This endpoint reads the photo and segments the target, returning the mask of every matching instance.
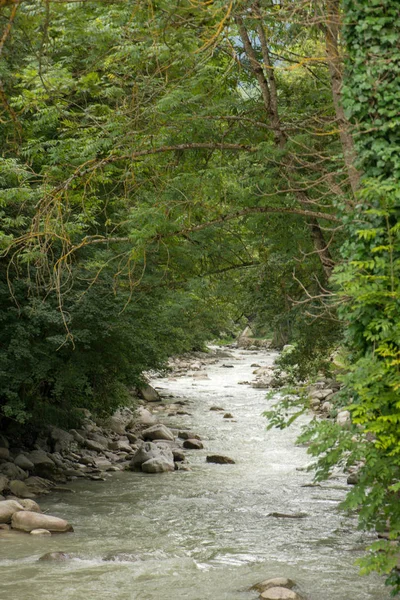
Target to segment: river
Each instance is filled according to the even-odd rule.
[[[70,484],[75,493],[55,493],[40,500],[42,509],[69,520],[75,526],[75,533],[42,538],[26,535],[0,541],[0,598],[12,600],[221,600],[253,600],[259,596],[248,587],[267,577],[286,576],[294,579],[307,600],[384,600],[390,596],[379,576],[359,577],[355,561],[370,538],[356,530],[356,520],[345,517],[337,508],[344,496],[345,479],[340,477],[318,487],[301,487],[311,482],[311,475],[303,469],[311,461],[305,449],[295,445],[300,423],[284,431],[267,431],[263,412],[268,406],[264,391],[237,382],[253,378],[251,364],[269,365],[275,357],[274,353],[233,350],[232,357],[207,367],[209,379],[199,380],[187,375],[176,380],[158,379],[154,384],[163,388],[163,393],[186,399],[191,416],[165,417],[165,423],[173,427],[188,427],[201,435],[206,449],[188,451],[191,471],[154,475],[126,472],[112,474],[106,482],[76,481]],[[52,551],[74,553],[75,558],[65,562],[37,562],[40,555]],[[234,465],[207,464],[204,457],[211,452],[226,454],[236,460]],[[287,513],[305,512],[310,516],[302,519],[287,519],[268,517],[273,511]],[[233,414],[234,420],[223,419],[223,413],[208,410],[216,404]],[[233,364],[233,368],[222,367],[224,363]]]

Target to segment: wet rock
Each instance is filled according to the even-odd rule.
[[[230,364],[224,364],[223,363],[222,368],[234,368],[234,365]]]
[[[276,587],[281,587],[291,589],[295,586],[295,582],[293,580],[283,577],[278,577],[274,578],[271,578],[263,581],[256,584],[251,588],[261,593],[271,588]]]
[[[129,432],[127,432],[126,435],[130,444],[136,444],[138,441],[138,436]]]
[[[143,431],[142,434],[144,440],[154,441],[155,440],[166,440],[173,441],[174,437],[170,429],[168,429],[165,425],[161,424],[157,424]]]
[[[210,463],[221,464],[235,464],[235,461],[231,458],[226,456],[220,455],[207,455],[206,460],[206,462]]]
[[[224,411],[225,409],[221,407],[215,406],[213,406],[208,410],[213,411]]]
[[[43,536],[41,537],[51,536],[51,532],[49,530],[43,529],[36,529],[31,531],[30,530],[30,535]]]
[[[183,442],[183,447],[187,449],[199,450],[204,448],[204,447],[201,441],[196,439],[188,439]]]
[[[16,498],[16,501],[23,506],[24,510],[41,513],[42,512],[40,506],[34,500],[25,498]]]
[[[298,594],[292,590],[282,587],[272,587],[260,594],[260,600],[302,600]]]
[[[31,511],[21,511],[19,512],[15,512],[12,516],[11,524],[13,529],[29,532],[35,529],[45,529],[51,532],[73,532],[73,526],[65,520],[60,518],[35,512]]]
[[[234,418],[232,414],[230,413],[225,413],[223,417],[225,419],[232,419]]]
[[[41,556],[38,560],[41,561],[64,561],[69,560],[73,558],[70,554],[62,552],[50,552]]]
[[[158,393],[151,385],[147,384],[146,384],[139,388],[139,394],[141,398],[148,402],[156,402],[161,401],[160,395]]]
[[[34,470],[34,466],[31,460],[27,459],[29,458],[23,454],[19,454],[14,460],[14,464],[26,471],[32,471]]]
[[[0,460],[5,460],[9,459],[10,455],[9,449],[8,448],[0,447]]]
[[[351,485],[355,485],[357,484],[359,480],[359,476],[357,471],[350,473],[348,477],[347,478],[347,484]]]
[[[35,495],[23,481],[17,480],[12,480],[9,484],[9,488],[12,494],[18,497],[25,499],[30,499],[35,497]]]
[[[174,462],[183,462],[185,459],[186,458],[184,452],[179,448],[172,448]]]
[[[28,476],[26,472],[13,463],[7,462],[0,465],[0,472],[11,480],[17,479],[21,480],[25,480]]]
[[[11,530],[11,526],[9,524],[1,523],[0,524],[0,531],[9,531]]]
[[[200,372],[199,373],[195,373],[191,376],[195,379],[200,380],[205,380],[209,379],[208,374],[204,372]]]
[[[301,519],[306,518],[309,516],[308,514],[303,512],[295,513],[286,513],[276,512],[272,512],[267,514],[267,517],[281,518],[294,519]]]
[[[157,420],[155,416],[148,410],[143,407],[139,407],[136,412],[136,423],[137,423],[141,425],[151,426],[155,424],[156,424]]]
[[[0,523],[10,523],[13,515],[19,511],[24,511],[24,507],[15,500],[6,500],[1,502],[0,503]]]

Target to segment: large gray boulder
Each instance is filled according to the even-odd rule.
[[[140,446],[134,455],[130,463],[130,469],[141,469],[145,472],[150,472],[154,473],[174,470],[174,458],[172,450],[166,446],[159,446],[152,442],[146,442]],[[143,465],[147,463],[148,463],[144,469]]]
[[[271,588],[276,587],[283,587],[288,589],[292,589],[295,585],[294,581],[288,578],[284,577],[277,577],[264,580],[256,584],[251,588],[261,593],[266,591]]]
[[[164,424],[158,424],[146,429],[142,433],[143,439],[152,441],[157,440],[161,440],[174,441],[174,436],[170,429],[168,429]]]
[[[72,525],[65,520],[52,516],[30,511],[22,511],[20,512],[15,512],[12,517],[11,522],[12,528],[21,531],[29,532],[36,529],[45,529],[51,532],[60,532],[58,533],[73,531]]]
[[[90,450],[92,450],[101,453],[107,450],[108,446],[108,443],[106,444],[101,443],[95,440],[90,439],[86,439],[85,442],[86,447]]]
[[[141,398],[148,402],[156,402],[161,400],[161,398],[157,391],[150,385],[149,384],[145,384],[139,388],[139,393]]]
[[[9,448],[0,447],[0,460],[8,460],[10,457],[10,453],[8,449]]]
[[[6,500],[0,502],[0,523],[10,523],[13,515],[19,511],[24,511],[24,507],[20,503],[15,500]]]
[[[9,484],[9,488],[12,494],[18,497],[25,499],[31,499],[35,497],[35,495],[28,487],[25,482],[18,480],[12,480]]]
[[[76,442],[74,436],[70,433],[62,429],[53,426],[50,430],[50,437],[52,441],[53,445],[54,452],[62,452],[68,451],[72,448],[76,447]]]
[[[187,449],[199,450],[204,448],[203,444],[200,440],[194,439],[188,439],[183,442],[183,446],[186,450]]]
[[[0,472],[7,477],[12,480],[17,479],[21,480],[25,480],[28,476],[26,472],[13,463],[7,462],[0,465]]]
[[[157,420],[156,418],[150,411],[143,407],[138,407],[136,414],[136,423],[140,424],[141,425],[151,426],[155,424],[156,424]]]

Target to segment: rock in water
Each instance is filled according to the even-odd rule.
[[[45,529],[35,529],[30,532],[30,535],[43,536],[51,536],[51,532]]]
[[[50,552],[41,556],[38,560],[41,561],[65,561],[71,559],[72,557],[70,554],[62,552]]]
[[[19,511],[24,511],[24,507],[18,502],[13,500],[0,501],[0,523],[10,523],[13,515]]]
[[[162,457],[157,458],[153,458],[149,460],[142,464],[142,471],[148,473],[161,473],[165,472],[174,471],[175,469],[174,463],[169,461]]]
[[[208,455],[206,458],[206,462],[210,463],[223,464],[235,464],[234,460],[228,457],[220,455]]]
[[[199,450],[204,448],[202,442],[196,439],[188,439],[183,442],[183,447],[186,449],[190,449]]]
[[[29,532],[36,529],[45,529],[51,532],[73,532],[73,526],[65,520],[60,518],[30,511],[22,511],[20,512],[15,512],[12,517],[11,524],[13,529]]]
[[[276,587],[281,587],[291,589],[295,586],[295,582],[293,580],[283,577],[278,577],[274,578],[268,579],[254,585],[251,589],[253,589],[261,593],[271,588]]]
[[[272,587],[260,594],[260,600],[303,600],[297,593],[292,590],[282,587]]]

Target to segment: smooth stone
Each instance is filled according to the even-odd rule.
[[[190,431],[179,431],[178,433],[178,437],[181,439],[187,440],[188,439],[192,439],[201,440],[201,439],[200,435],[197,434]]]
[[[13,529],[30,532],[35,529],[46,529],[52,532],[66,532],[73,531],[72,525],[65,520],[57,517],[41,514],[31,511],[23,511],[13,513],[11,524]]]
[[[200,440],[194,439],[188,439],[183,442],[183,446],[186,450],[187,449],[199,450],[204,448],[203,444]]]
[[[0,447],[3,448],[9,448],[9,442],[7,438],[4,435],[0,434]]]
[[[260,594],[260,599],[265,600],[302,600],[298,594],[292,590],[282,587],[272,587]]]
[[[79,444],[83,446],[85,442],[85,438],[78,432],[74,429],[72,429],[68,431],[73,437],[75,441]]]
[[[90,450],[93,450],[99,453],[103,452],[107,449],[107,445],[102,444],[97,441],[89,439],[86,439],[85,442],[86,447]]]
[[[50,536],[52,535],[50,531],[45,529],[37,529],[30,531],[30,535],[43,536]]]
[[[213,406],[208,410],[213,411],[224,411],[225,409],[221,407],[215,406]]]
[[[150,426],[156,424],[157,420],[156,418],[150,411],[143,407],[138,407],[137,411],[136,412],[136,422],[141,425]]]
[[[351,424],[351,416],[349,411],[345,410],[339,412],[336,418],[336,422],[341,426],[343,427],[347,426]]]
[[[14,514],[20,511],[24,511],[24,507],[20,503],[15,500],[7,500],[0,502],[0,523],[10,523]]]
[[[16,501],[20,503],[23,506],[24,510],[34,512],[40,513],[42,512],[40,507],[37,502],[31,499],[24,498],[20,499],[21,498],[16,498]]]
[[[232,419],[234,418],[232,414],[230,413],[225,413],[223,417],[225,419]]]
[[[119,441],[113,441],[109,442],[109,446],[110,450],[119,451],[124,451],[130,453],[134,452],[133,451],[132,447],[130,446],[129,442],[125,441],[117,440]]]
[[[9,479],[4,475],[0,474],[0,494],[4,491],[2,490],[8,489],[8,487]]]
[[[25,480],[28,476],[26,472],[13,463],[7,462],[0,465],[0,473],[4,474],[7,477],[11,480],[17,479],[20,480]]]
[[[206,458],[206,462],[210,463],[221,464],[235,464],[235,461],[231,458],[221,455],[208,455]]]
[[[254,585],[251,589],[253,589],[261,593],[271,588],[276,587],[281,587],[291,589],[295,586],[295,582],[293,580],[283,577],[278,577],[274,578],[268,579]]]

